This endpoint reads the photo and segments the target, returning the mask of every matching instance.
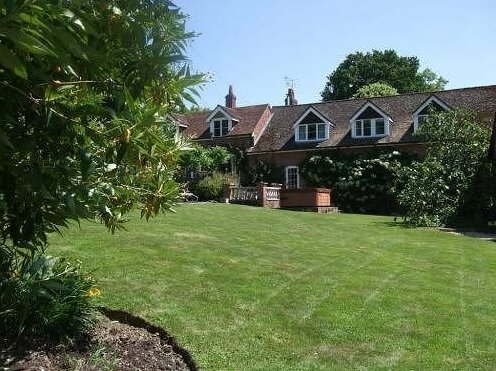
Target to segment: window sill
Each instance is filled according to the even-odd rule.
[[[298,143],[305,143],[318,142],[322,142],[330,139],[328,138],[323,138],[323,139],[307,140],[301,140],[295,139],[295,142]]]
[[[367,136],[351,136],[352,139],[370,139],[383,138],[389,136],[389,134],[385,134],[383,135]]]

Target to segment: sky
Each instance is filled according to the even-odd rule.
[[[445,89],[496,84],[496,0],[417,0],[413,1],[395,0],[299,0],[178,0],[173,1],[188,18],[186,25],[188,31],[196,32],[198,36],[191,41],[186,51],[192,71],[210,74],[210,81],[200,91],[199,107],[211,108],[224,104],[229,85],[233,85],[238,106],[257,104],[283,105],[288,86],[294,86],[299,103],[318,102],[327,77],[351,52],[394,49],[402,56],[417,56],[422,69],[429,68],[449,81]]]

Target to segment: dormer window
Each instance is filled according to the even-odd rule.
[[[413,114],[414,128],[415,133],[421,126],[429,117],[430,114],[444,111],[449,110],[449,106],[442,101],[438,98],[434,96],[430,96]]]
[[[295,135],[295,142],[302,142],[321,141],[329,139],[329,132],[332,125],[329,120],[314,108],[310,107],[311,108],[307,109],[294,125]]]
[[[326,123],[310,123],[308,124],[300,124],[298,127],[298,141],[309,141],[324,140],[329,138],[326,132]]]
[[[392,121],[383,111],[370,102],[368,102],[350,119],[351,129],[352,138],[362,138],[381,137],[389,135],[389,128]]]
[[[355,137],[359,138],[362,137],[370,137],[385,136],[385,120],[381,117],[382,118],[365,119],[355,120]]]
[[[217,119],[213,121],[213,136],[217,137],[226,135],[229,131],[229,120],[227,119]]]
[[[217,106],[217,108],[212,111],[206,120],[206,124],[210,126],[210,132],[213,137],[221,137],[227,135],[233,128],[238,121],[239,123],[239,119],[232,115],[226,108],[221,106]]]
[[[416,116],[416,125],[417,129],[428,119],[429,115],[430,114],[420,114]]]

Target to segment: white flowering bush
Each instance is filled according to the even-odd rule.
[[[402,176],[405,180],[405,185],[398,194],[398,199],[405,212],[405,217],[411,224],[420,226],[457,225],[470,225],[482,223],[490,206],[490,172],[487,157],[489,142],[489,129],[476,122],[474,115],[468,112],[458,111],[454,111],[432,115],[430,119],[422,125],[418,135],[424,141],[428,143],[428,151],[424,161],[415,163],[409,168],[403,170]]]
[[[413,156],[402,154],[396,151],[384,153],[345,157],[332,153],[325,155],[317,155],[309,157],[302,166],[302,174],[312,185],[317,186],[330,187],[333,191],[333,199],[337,206],[344,211],[367,213],[397,213],[399,206],[395,196],[400,186],[400,171],[406,164],[410,164]]]

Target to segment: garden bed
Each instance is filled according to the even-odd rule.
[[[107,316],[99,316],[98,323],[91,332],[71,343],[63,344],[52,344],[48,342],[24,340],[18,341],[15,346],[2,342],[2,350],[0,354],[0,363],[4,365],[2,370],[105,370],[174,370],[181,371],[198,369],[186,350],[180,348],[175,340],[164,330],[149,324],[143,320],[123,312],[103,310]]]

